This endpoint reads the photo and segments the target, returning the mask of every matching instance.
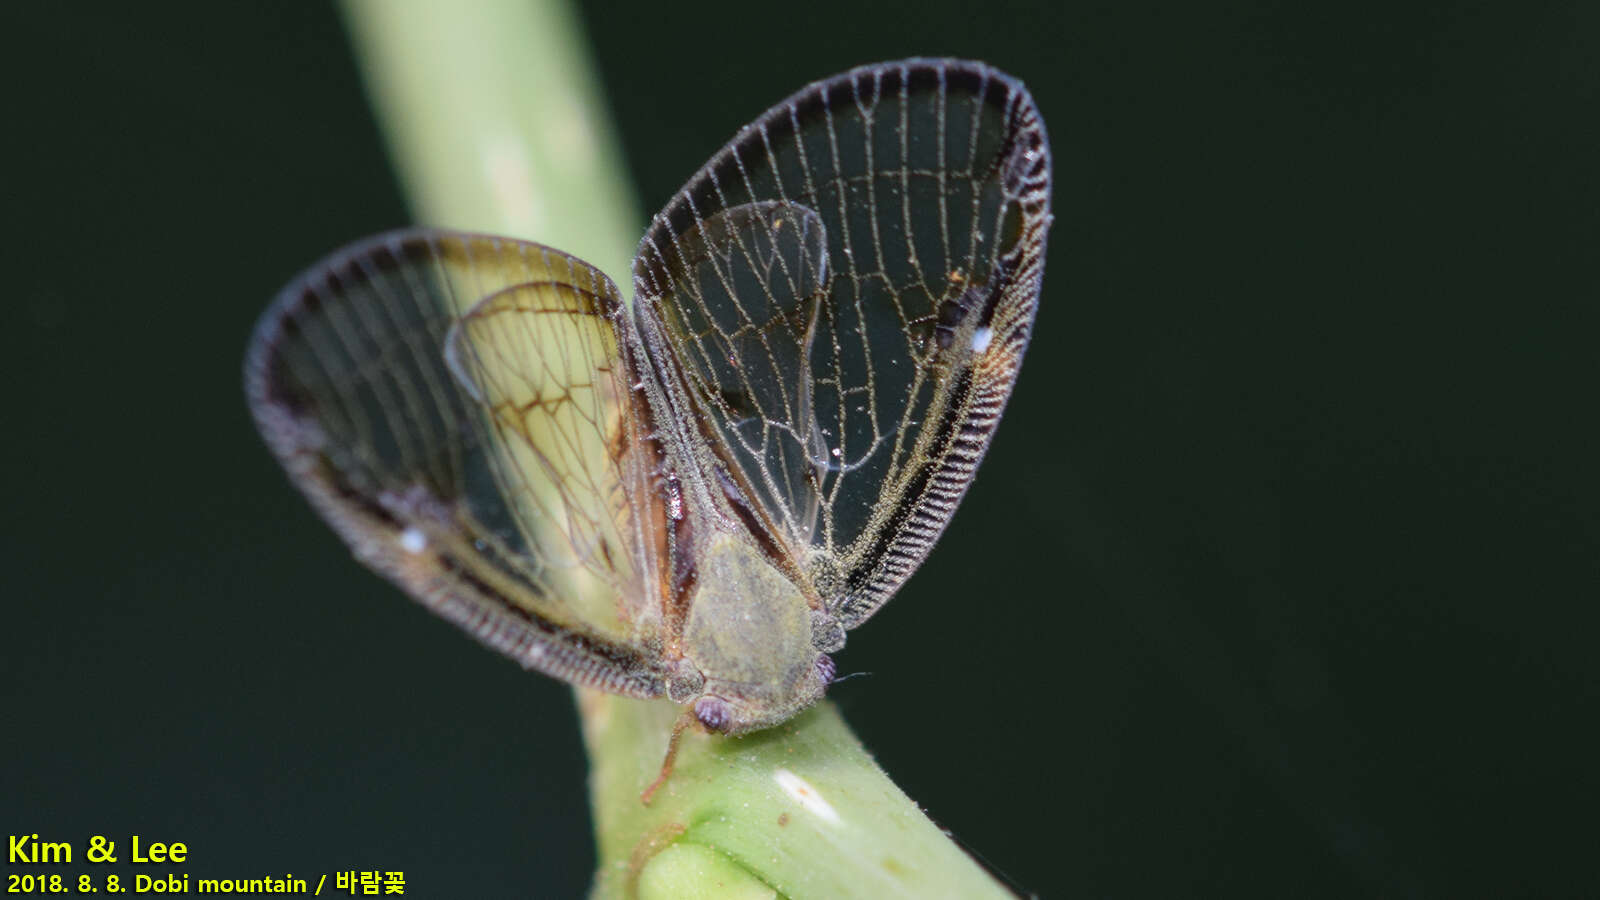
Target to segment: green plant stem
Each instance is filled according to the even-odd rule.
[[[638,849],[650,852],[649,839],[705,849],[728,859],[779,895],[794,898],[910,898],[1010,896],[940,831],[885,775],[854,737],[832,704],[824,702],[777,727],[733,739],[686,731],[673,774],[647,808],[638,801],[639,790],[657,774],[668,733],[679,712],[673,705],[584,692],[581,699],[586,744],[591,748],[591,780],[602,866],[597,882],[597,894],[624,897],[636,873]],[[640,896],[684,896],[678,893],[649,894],[641,882]]]
[[[628,294],[631,257],[643,226],[580,27],[567,5],[549,0],[465,0],[449,3],[408,0],[344,0],[343,6],[368,89],[416,219],[429,224],[551,243],[600,267]]]
[[[638,701],[580,689],[578,700],[591,767],[591,794],[600,860],[595,897],[674,897],[909,898],[1010,896],[944,834],[884,775],[826,701],[774,729],[735,739],[686,731],[675,771],[647,808],[638,796],[657,774],[679,708],[665,701]],[[418,220],[441,226],[503,234],[548,243],[598,264],[628,291],[628,263],[643,220],[637,213],[579,28],[568,8],[551,0],[473,0],[449,4],[378,0],[344,0],[345,13],[390,149]],[[964,727],[959,722],[929,723],[930,735]]]

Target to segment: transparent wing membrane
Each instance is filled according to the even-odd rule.
[[[785,535],[808,541],[816,523],[818,484],[832,463],[814,408],[808,349],[815,334],[827,276],[826,231],[816,213],[801,205],[768,202],[744,204],[719,212],[689,230],[670,246],[667,277],[675,286],[674,303],[663,306],[671,334],[688,339],[677,342],[678,363],[690,370],[695,387],[704,397],[722,445],[728,450],[735,474],[746,477],[748,489],[761,498],[763,509],[779,516]]]
[[[656,561],[647,484],[656,466],[643,439],[615,323],[620,306],[614,284],[584,262],[538,245],[496,238],[418,231],[382,236],[337,254],[290,286],[261,324],[246,372],[252,408],[269,442],[312,500],[360,556],[427,604],[530,667],[634,695],[660,694],[661,674],[649,651],[662,642],[660,607],[650,605]]]
[[[910,575],[942,531],[980,461],[1015,379],[1036,308],[1049,216],[1049,155],[1042,122],[1021,84],[979,63],[916,60],[865,67],[808,87],[744,128],[669,204],[645,236],[635,263],[636,309],[658,368],[676,369],[708,449],[730,470],[734,487],[750,500],[847,628],[865,619]]]

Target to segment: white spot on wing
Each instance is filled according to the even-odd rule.
[[[807,811],[831,824],[838,824],[841,820],[837,812],[821,795],[818,791],[802,778],[789,770],[780,768],[774,773],[774,777],[780,788]]]
[[[972,340],[972,349],[974,353],[983,353],[989,345],[992,338],[992,329],[989,327],[980,327],[975,330]]]
[[[426,536],[421,530],[414,527],[407,527],[400,535],[398,540],[402,549],[411,554],[419,554],[425,550],[428,542]]]

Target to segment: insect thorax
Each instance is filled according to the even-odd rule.
[[[820,678],[812,635],[812,613],[802,593],[753,547],[725,534],[713,539],[699,560],[700,577],[685,625],[683,645],[685,657],[705,676],[704,693],[728,701],[734,717],[726,731],[735,733],[768,726],[786,719],[817,700],[826,686]]]

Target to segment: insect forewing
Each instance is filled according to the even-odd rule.
[[[676,373],[677,396],[707,449],[707,475],[786,556],[846,628],[869,617],[917,567],[950,518],[988,445],[1017,375],[1037,306],[1050,213],[1050,155],[1042,121],[1022,84],[984,64],[946,60],[910,60],[860,68],[809,86],[755,120],[706,165],[659,214],[641,244],[634,271],[639,327],[659,368]]]
[[[363,560],[439,613],[525,665],[566,679],[641,697],[661,694],[660,647],[664,639],[656,591],[660,503],[651,503],[655,460],[635,395],[617,291],[609,279],[580,260],[537,244],[436,231],[408,231],[373,238],[331,256],[287,288],[259,325],[245,371],[251,408],[267,441],[315,506]]]

